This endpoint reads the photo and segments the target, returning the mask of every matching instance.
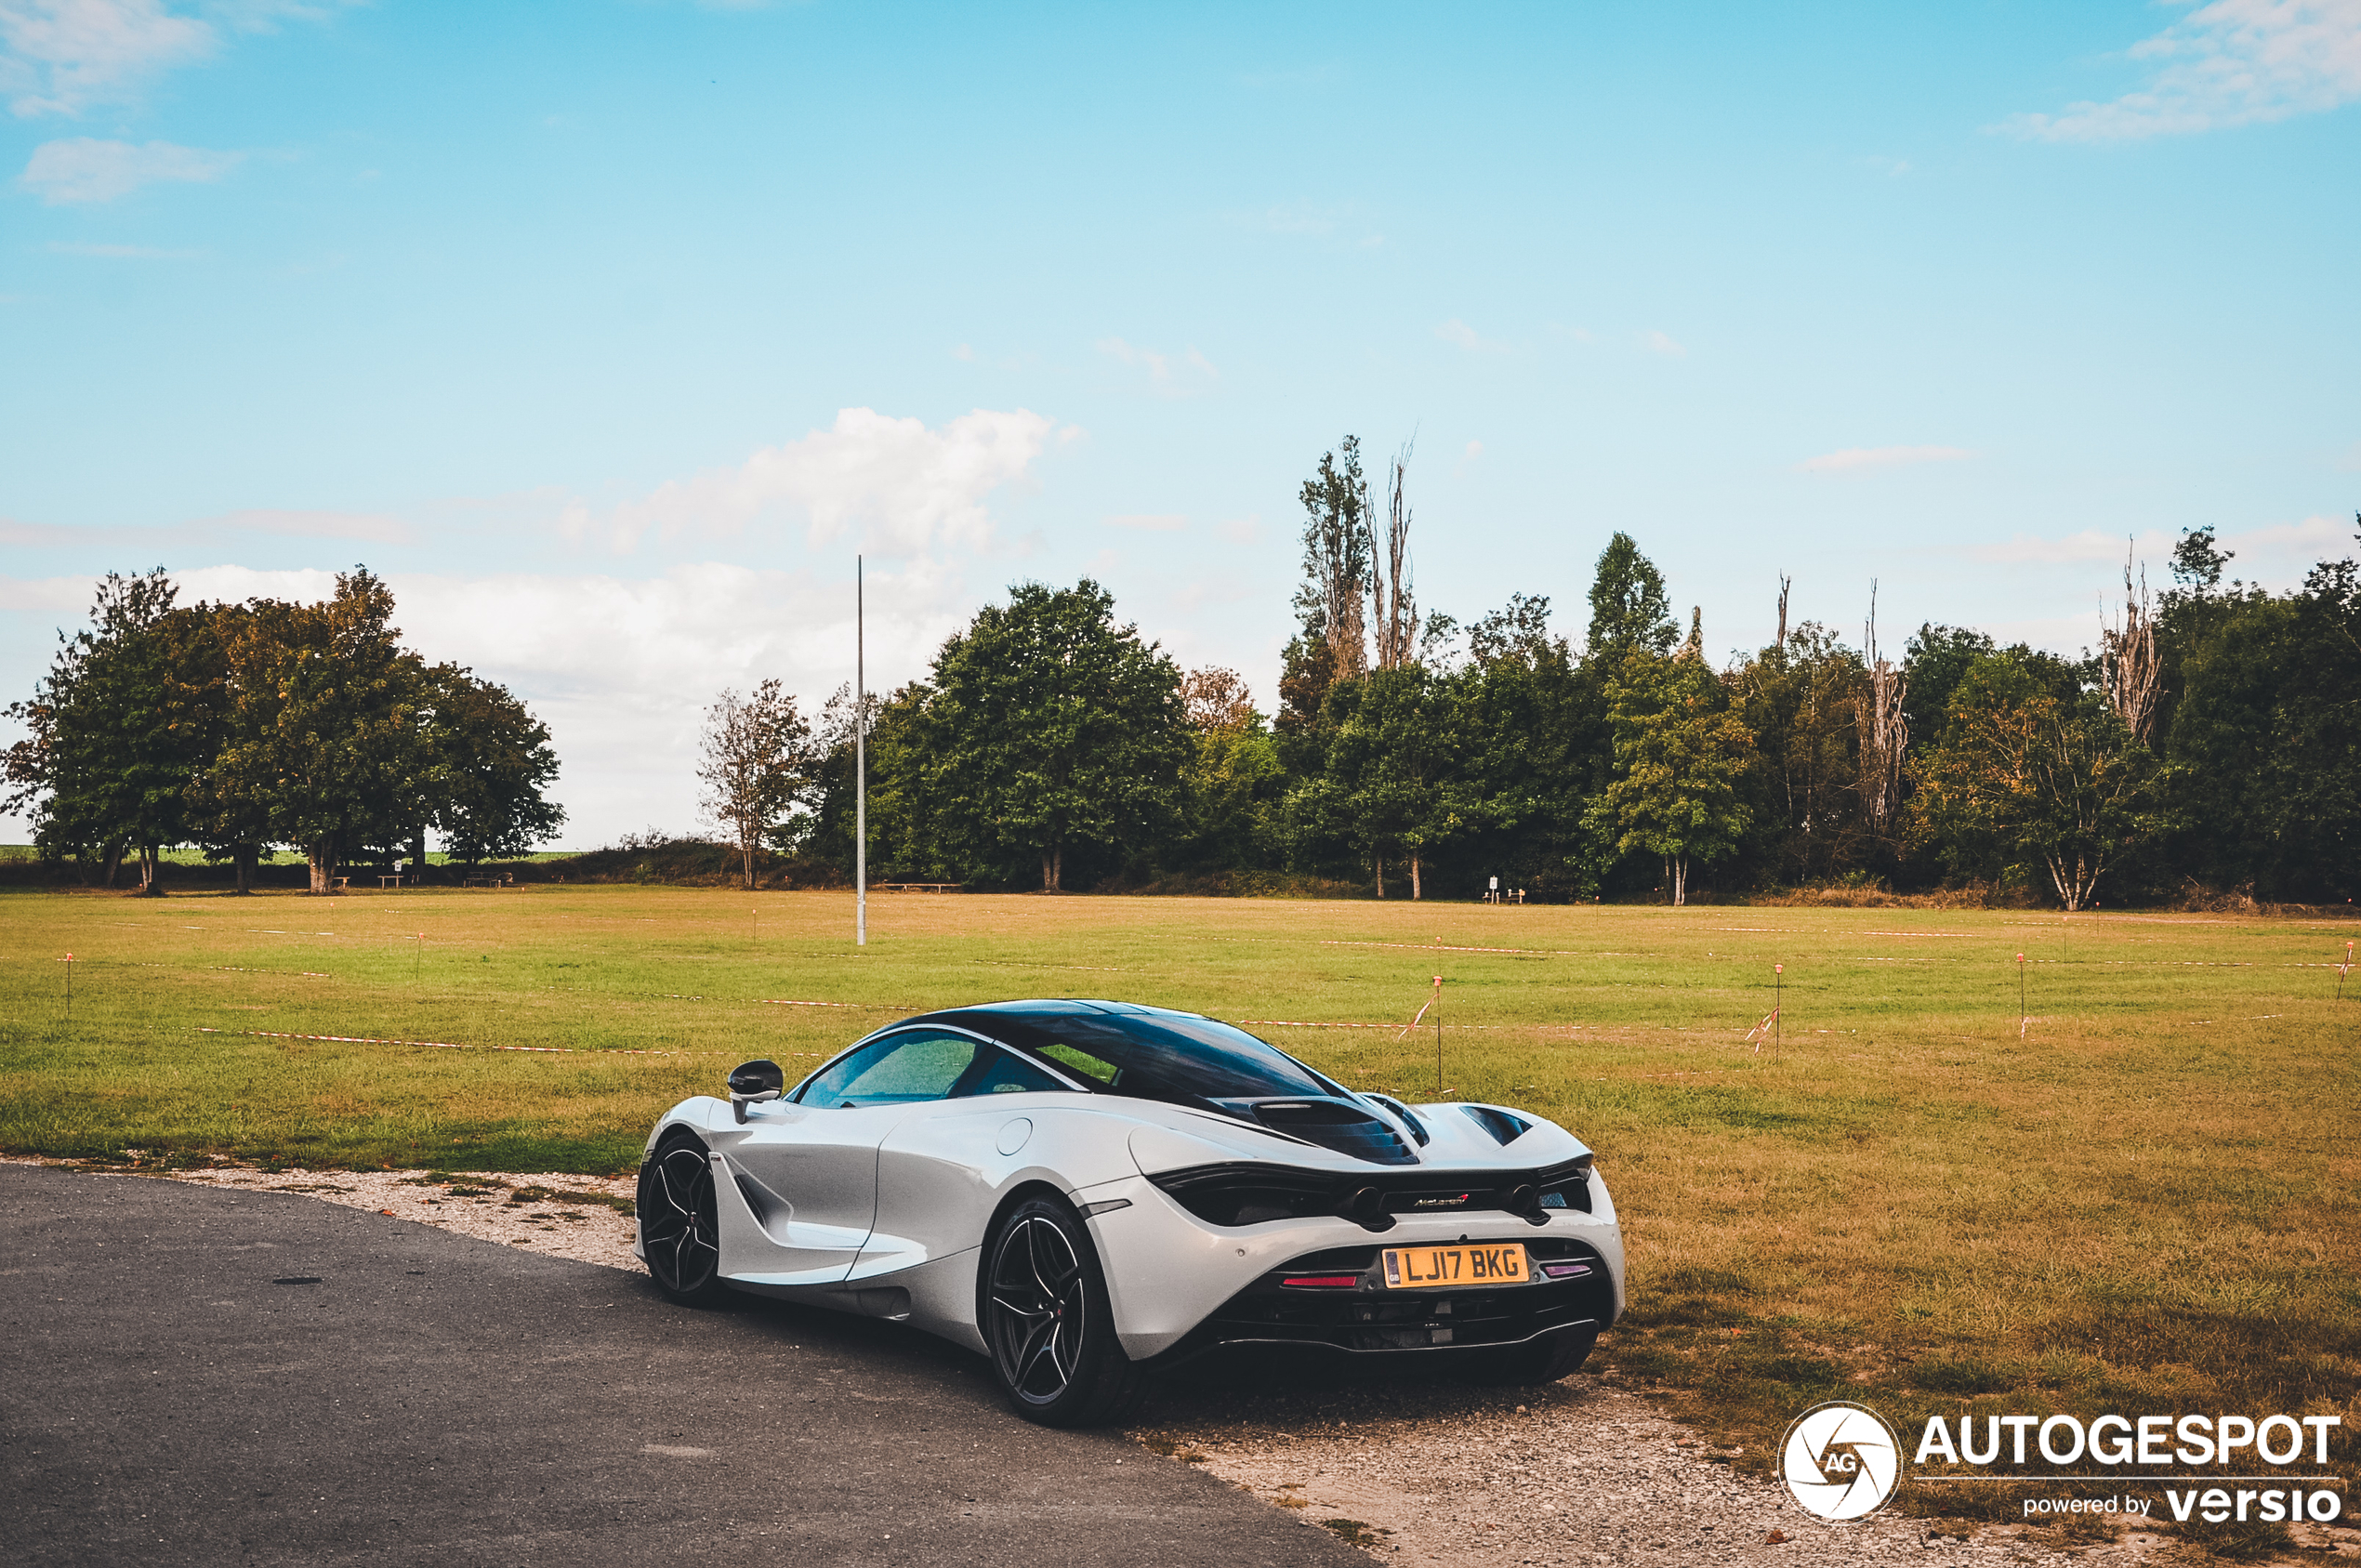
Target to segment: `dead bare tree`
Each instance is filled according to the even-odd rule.
[[[1899,800],[1902,763],[1907,741],[1907,721],[1903,706],[1908,682],[1898,666],[1880,654],[1875,618],[1877,586],[1873,579],[1871,609],[1865,628],[1864,660],[1868,679],[1866,710],[1860,714],[1858,728],[1859,752],[1858,786],[1865,821],[1873,836],[1888,837]]]
[[[1392,461],[1390,468],[1387,533],[1382,552],[1372,547],[1376,569],[1371,573],[1377,668],[1396,669],[1412,659],[1420,620],[1409,582],[1408,547],[1411,515],[1405,494],[1406,465],[1413,447],[1406,442]]]
[[[1787,638],[1787,626],[1789,597],[1791,578],[1782,573],[1780,579],[1780,586],[1777,602],[1777,631],[1774,647],[1783,654]]]
[[[2135,586],[2131,549],[2128,547],[2124,576],[2124,601],[2120,624],[2110,626],[2102,613],[2102,683],[2107,699],[2136,742],[2144,744],[2150,738],[2159,690],[2160,673],[2152,600],[2141,568]]]

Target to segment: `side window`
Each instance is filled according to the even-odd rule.
[[[1040,1048],[1041,1053],[1078,1074],[1115,1087],[1120,1071],[1115,1065],[1070,1045],[1061,1042]]]
[[[798,1098],[804,1105],[828,1109],[924,1101],[946,1097],[972,1064],[978,1048],[973,1039],[945,1033],[915,1030],[884,1037],[830,1066],[807,1085]]]
[[[1042,1070],[1005,1050],[990,1049],[976,1074],[958,1092],[960,1097],[1024,1092],[1054,1092],[1066,1087]]]

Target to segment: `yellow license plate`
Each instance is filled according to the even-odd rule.
[[[1411,1288],[1491,1285],[1525,1283],[1530,1278],[1526,1249],[1520,1244],[1462,1245],[1384,1249],[1382,1258],[1387,1288]]]

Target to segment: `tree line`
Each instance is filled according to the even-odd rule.
[[[160,892],[160,848],[191,843],[234,867],[240,891],[249,890],[259,857],[284,844],[306,853],[313,892],[328,891],[340,863],[385,863],[404,853],[420,867],[429,827],[466,865],[522,852],[554,835],[565,812],[545,796],[559,769],[547,729],[508,691],[452,664],[433,664],[401,644],[389,589],[364,569],[338,575],[333,599],[310,605],[267,599],[179,606],[177,588],[161,568],[144,575],[110,574],[99,586],[88,626],[62,642],[33,696],[7,710],[29,731],[5,757],[6,810],[30,813],[44,858],[73,862],[112,888],[126,856],[136,855],[141,891]]]
[[[1349,438],[1303,483],[1303,567],[1273,714],[1259,712],[1234,670],[1185,670],[1118,616],[1101,586],[1021,584],[942,646],[926,676],[855,709],[842,690],[810,725],[774,683],[766,688],[770,731],[785,734],[763,808],[735,819],[749,879],[758,846],[852,865],[854,722],[868,724],[870,864],[877,876],[1063,889],[1275,871],[1352,880],[1380,896],[1477,897],[1496,878],[1535,899],[1569,900],[1840,885],[1908,891],[1959,885],[2038,897],[2070,909],[2182,894],[2191,884],[2281,900],[2347,900],[2361,890],[2361,590],[2352,559],[2324,561],[2287,594],[2225,579],[2232,559],[2207,527],[2182,534],[2160,594],[2126,565],[2123,597],[2093,652],[2064,657],[1959,626],[1922,623],[1894,657],[1881,644],[1872,597],[1856,643],[1821,621],[1788,622],[1785,579],[1772,643],[1716,665],[1696,610],[1681,626],[1663,575],[1627,534],[1614,534],[1596,562],[1579,640],[1555,628],[1550,597],[1527,592],[1465,624],[1419,607],[1410,577],[1406,452],[1373,484]]]

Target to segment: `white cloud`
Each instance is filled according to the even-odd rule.
[[[2033,139],[2081,142],[2121,140],[2282,120],[2302,113],[2326,111],[2361,97],[2361,0],[2211,0],[2131,48],[2130,57],[2157,66],[2145,86],[2108,102],[2077,102],[2057,114],[2029,113],[2013,116],[2001,128]]]
[[[0,90],[20,119],[48,114],[76,115],[92,105],[127,101],[158,74],[210,58],[219,49],[222,30],[266,33],[283,19],[319,20],[353,0],[206,0],[177,11],[163,0],[0,0]]]
[[[169,525],[63,526],[26,523],[0,517],[0,544],[31,548],[149,547],[184,549],[231,532],[306,538],[343,539],[396,545],[415,544],[416,538],[406,525],[390,516],[324,510],[294,510],[256,508]]]
[[[1676,357],[1686,356],[1687,349],[1664,332],[1651,329],[1641,335],[1642,345],[1652,352]]]
[[[1226,520],[1217,525],[1215,531],[1218,536],[1226,542],[1241,546],[1252,546],[1260,541],[1262,529],[1259,514],[1251,514],[1245,517]]]
[[[297,537],[345,539],[400,545],[415,542],[415,535],[401,520],[380,514],[363,514],[336,511],[248,508],[191,523],[191,528],[217,528]]]
[[[52,254],[114,259],[189,260],[200,258],[205,253],[192,249],[173,249],[127,244],[67,242],[51,242],[45,248]]]
[[[668,539],[687,529],[734,535],[751,525],[798,515],[807,520],[807,542],[820,547],[855,528],[866,551],[894,556],[919,556],[943,545],[980,549],[990,543],[993,523],[983,501],[996,489],[1021,482],[1052,438],[1071,441],[1079,431],[1026,410],[976,410],[932,429],[917,418],[893,418],[866,408],[841,409],[832,428],[755,453],[743,464],[666,484],[647,496],[600,513],[581,498],[565,504],[560,520],[561,531],[574,541],[604,538],[619,550],[629,550],[651,527]]]
[[[164,182],[209,182],[218,178],[243,159],[244,153],[191,148],[157,140],[140,144],[87,138],[49,141],[35,148],[20,179],[23,187],[39,194],[46,204],[90,204],[114,200],[149,184]]]
[[[1135,346],[1120,337],[1111,336],[1099,339],[1094,346],[1096,350],[1127,365],[1146,369],[1152,391],[1163,396],[1186,396],[1203,389],[1220,377],[1214,366],[1193,346],[1178,357]]]
[[[1183,514],[1122,514],[1106,516],[1103,520],[1109,525],[1132,530],[1156,532],[1174,532],[1185,529],[1189,519]]]
[[[1501,354],[1513,351],[1512,346],[1505,342],[1484,338],[1466,323],[1455,317],[1435,327],[1435,335],[1438,338],[1474,352]]]
[[[2174,541],[2161,531],[2151,530],[2135,540],[2123,534],[2089,530],[2054,539],[2019,534],[2005,543],[1975,547],[1969,552],[1972,559],[2000,564],[2033,564],[2054,565],[2102,561],[2121,562],[2129,550],[2138,559],[2161,560],[2169,557]]]
[[[89,606],[97,579],[86,576],[68,576],[42,579],[0,578],[0,611],[49,612],[77,614]]]
[[[2000,564],[2066,564],[2085,562],[2122,562],[2129,547],[2137,560],[2164,566],[2177,543],[2177,535],[2152,529],[2134,537],[2092,529],[2052,539],[2020,533],[2007,542],[1975,547],[1969,552],[1972,559]],[[2315,513],[2297,522],[2270,524],[2235,534],[2217,534],[2217,544],[2237,556],[2231,572],[2253,577],[2257,567],[2300,568],[2328,555],[2341,555],[2353,540],[2354,525],[2350,520]],[[2285,578],[2287,569],[2265,577]]]
[[[159,72],[205,58],[218,46],[217,30],[200,18],[173,14],[158,0],[0,0],[0,89],[9,94],[11,110],[20,117],[77,112],[88,103],[119,100]]]
[[[1978,455],[1972,450],[1955,447],[1928,445],[1843,449],[1811,458],[1797,466],[1801,472],[1838,473],[1871,468],[1966,460]]]

